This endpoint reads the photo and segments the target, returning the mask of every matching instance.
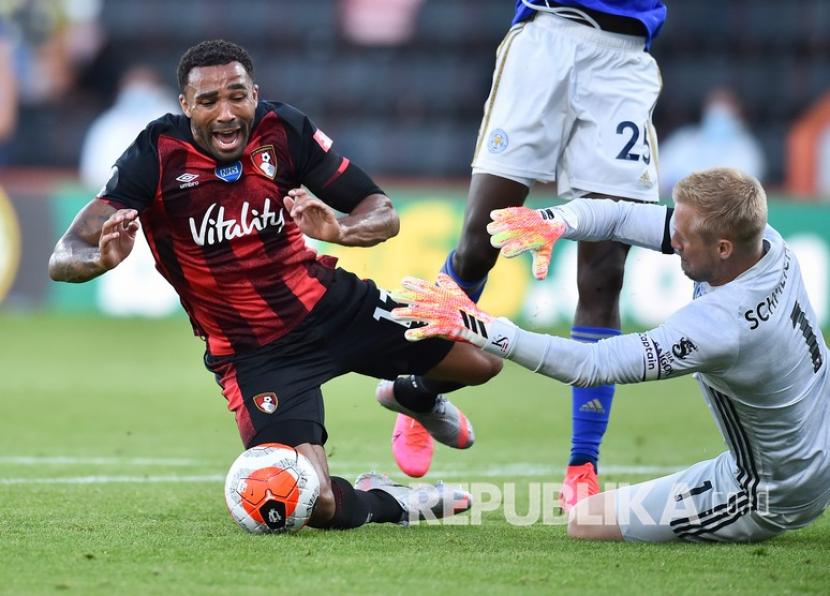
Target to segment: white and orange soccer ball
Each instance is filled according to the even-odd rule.
[[[226,478],[225,487],[225,500],[231,516],[240,527],[251,533],[297,532],[308,522],[319,494],[320,484],[318,476],[311,462],[292,447],[276,443],[268,443],[246,450],[233,463]]]

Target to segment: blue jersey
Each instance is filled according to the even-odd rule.
[[[564,6],[577,8],[584,8],[608,14],[632,18],[642,22],[647,32],[646,48],[650,47],[652,41],[658,34],[666,18],[667,6],[660,0],[556,0],[557,4]],[[537,11],[525,5],[522,0],[516,0],[516,11],[512,25],[529,19]],[[545,0],[527,0],[532,4],[544,6]]]

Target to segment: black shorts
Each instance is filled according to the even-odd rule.
[[[205,366],[214,373],[236,419],[245,448],[268,442],[278,442],[293,446],[303,443],[325,444],[327,436],[324,424],[324,410],[321,385],[331,379],[350,371],[378,378],[392,379],[402,374],[424,374],[437,365],[452,348],[453,342],[433,338],[412,344],[403,337],[408,326],[391,320],[390,311],[399,305],[370,280],[362,280],[345,270],[337,269],[327,292],[301,324],[287,335],[257,350],[228,357],[205,356]]]

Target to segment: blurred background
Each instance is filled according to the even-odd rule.
[[[252,55],[262,97],[295,104],[332,138],[340,151],[381,181],[403,215],[403,235],[381,248],[357,253],[330,246],[347,267],[394,286],[403,274],[434,276],[460,229],[470,161],[491,80],[496,48],[507,30],[514,10],[509,0],[0,0],[0,310],[9,313],[51,311],[153,316],[178,312],[177,301],[154,271],[147,252],[140,248],[123,266],[91,284],[72,286],[48,282],[46,263],[52,247],[79,208],[103,186],[113,162],[149,120],[176,109],[175,67],[181,54],[195,42],[220,36],[245,46]],[[668,20],[653,49],[665,82],[653,117],[660,141],[661,196],[669,200],[672,183],[693,169],[731,164],[762,178],[773,198],[770,217],[798,253],[820,321],[827,327],[830,278],[830,0],[668,0]],[[563,246],[550,281],[532,285],[527,263],[499,263],[484,306],[538,327],[569,322],[576,301],[573,251]],[[632,252],[622,305],[628,323],[651,325],[689,299],[688,284],[673,261]],[[535,189],[534,200],[548,204],[554,197],[548,188]]]

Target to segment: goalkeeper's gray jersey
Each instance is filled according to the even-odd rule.
[[[798,261],[778,232],[768,226],[764,233],[765,254],[758,263],[724,286],[695,285],[694,300],[651,331],[619,336],[591,344],[521,331],[514,339],[510,358],[542,373],[578,386],[657,380],[695,372],[711,410],[735,460],[736,483],[752,504],[763,507],[766,498],[773,519],[782,525],[797,524],[800,513],[830,499],[830,380],[828,376],[828,351],[804,286]],[[662,206],[580,199],[555,210],[570,225],[565,237],[577,240],[615,240],[669,253],[670,249],[671,211]]]

